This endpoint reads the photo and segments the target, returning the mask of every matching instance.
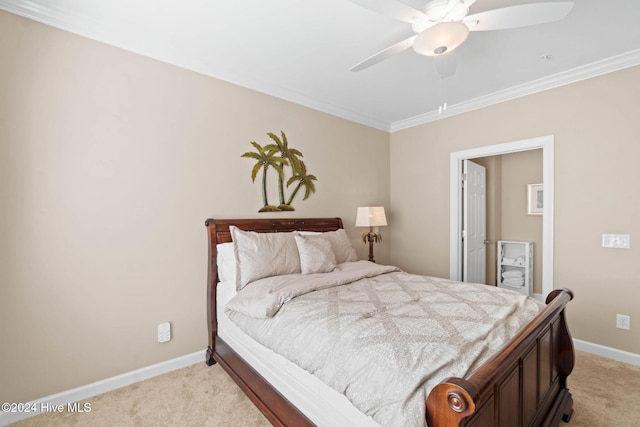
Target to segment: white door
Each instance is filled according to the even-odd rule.
[[[462,232],[463,240],[463,251],[462,255],[463,261],[462,276],[464,282],[486,283],[486,172],[484,167],[469,160],[463,160],[463,228]]]

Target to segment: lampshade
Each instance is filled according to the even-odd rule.
[[[386,226],[387,224],[384,207],[358,207],[357,210],[356,222],[355,227],[369,227]]]
[[[453,50],[465,41],[469,33],[469,29],[466,24],[459,22],[443,22],[435,25],[427,29],[418,35],[414,42],[413,47],[417,53],[428,56],[437,56]]]

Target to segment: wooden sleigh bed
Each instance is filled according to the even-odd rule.
[[[426,401],[427,424],[431,427],[456,426],[556,426],[563,421],[568,422],[573,411],[573,402],[567,386],[567,378],[573,369],[574,355],[572,342],[565,318],[565,305],[574,297],[570,291],[559,288],[548,295],[545,308],[504,347],[467,378],[449,378],[432,389]],[[217,244],[231,241],[230,226],[234,225],[243,230],[261,232],[315,231],[324,232],[342,228],[341,218],[312,218],[308,219],[209,219],[205,221],[209,241],[207,311],[209,343],[206,360],[208,366],[218,362],[272,424],[278,426],[310,426],[315,424],[258,373],[224,340],[218,336],[217,295],[218,276],[217,265]]]

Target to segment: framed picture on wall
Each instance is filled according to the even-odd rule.
[[[543,184],[527,184],[527,196],[528,204],[527,213],[530,215],[543,215]]]

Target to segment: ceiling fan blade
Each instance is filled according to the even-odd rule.
[[[378,13],[409,23],[413,23],[419,20],[423,20],[426,18],[424,13],[402,2],[394,0],[350,0],[351,2]]]
[[[573,7],[574,1],[567,1],[565,2],[541,3],[526,4],[513,6],[491,10],[471,15],[464,18],[463,22],[469,27],[470,31],[483,31],[498,30],[529,26],[536,25],[561,20],[567,16]]]
[[[391,46],[367,58],[349,69],[354,72],[360,71],[371,66],[376,64],[392,56],[403,51],[412,46],[415,39],[416,39],[417,35],[415,35]]]

